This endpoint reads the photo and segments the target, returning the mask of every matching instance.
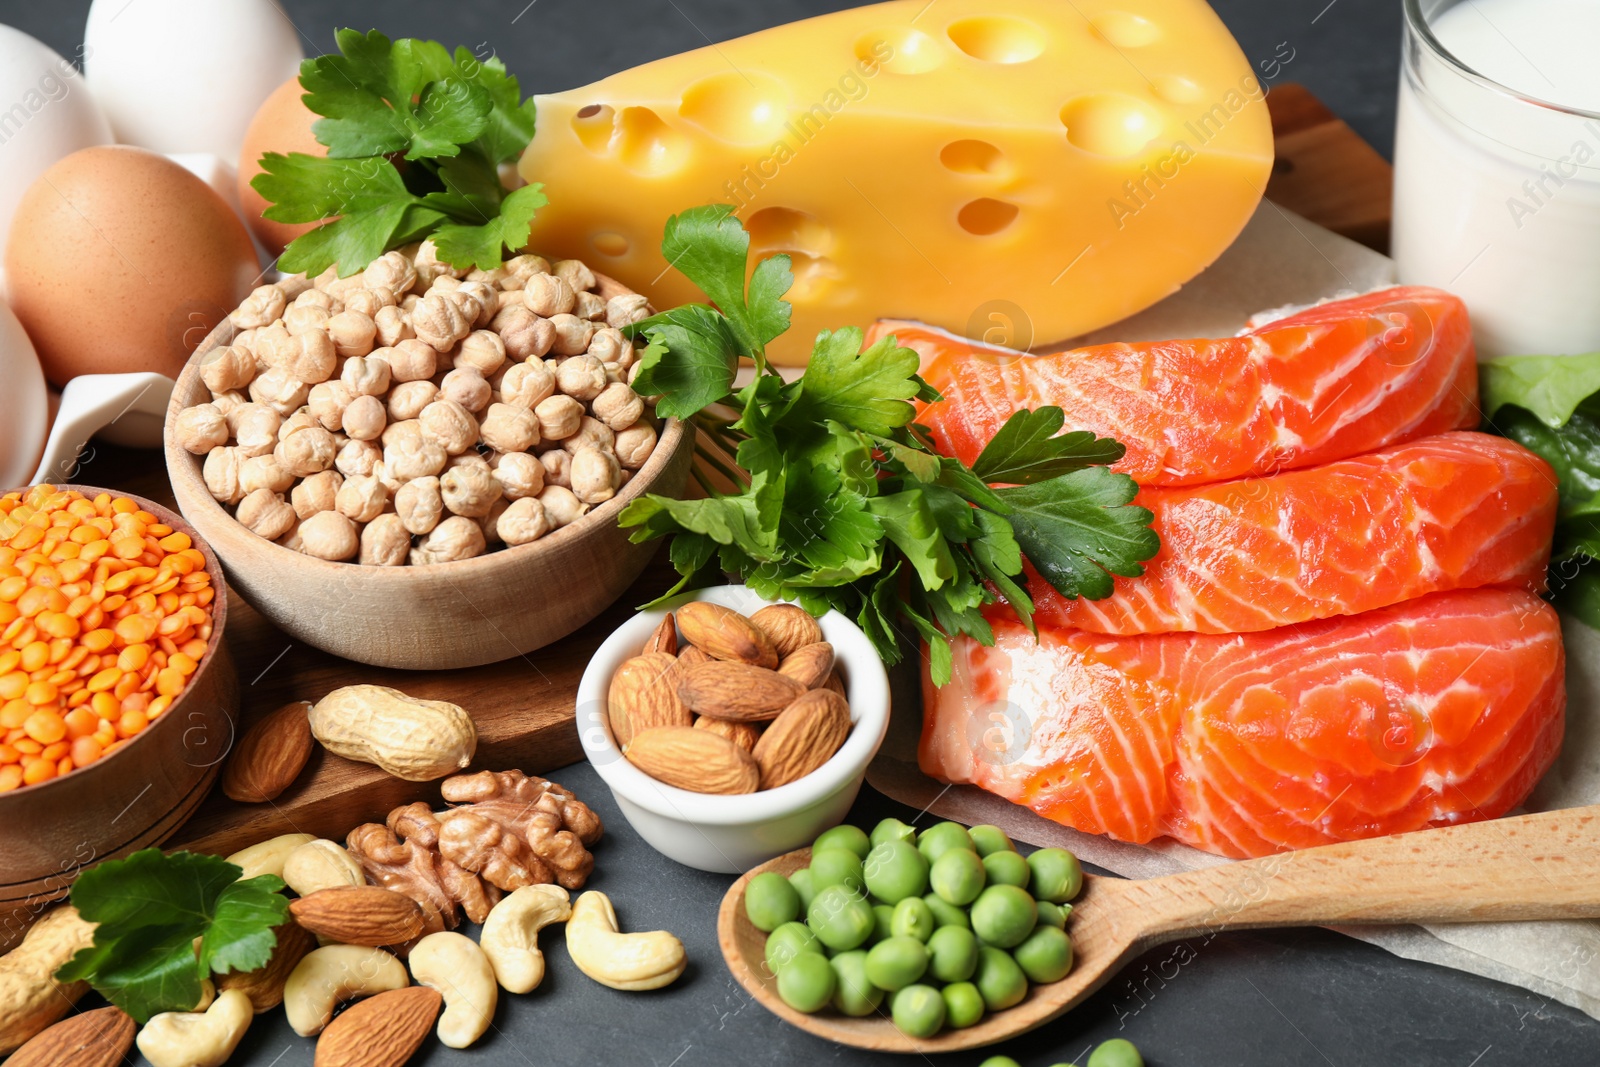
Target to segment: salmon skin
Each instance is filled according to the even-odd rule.
[[[944,396],[919,412],[940,450],[970,465],[1010,415],[1018,409],[1054,405],[1065,409],[1067,427],[1117,439],[1128,451],[1114,468],[1146,486],[1194,485],[1312,466],[1399,442],[1478,425],[1477,368],[1467,311],[1459,299],[1434,288],[1400,287],[1321,305],[1234,338],[1106,345],[1035,356],[982,346],[919,324],[884,319],[873,326],[867,343],[890,334],[922,356],[921,375]]]
[[[1474,432],[1453,432],[1305,470],[1196,487],[1145,489],[1136,502],[1152,511],[1162,546],[1140,577],[1119,579],[1108,600],[1067,599],[1035,575],[1028,584],[1041,622],[1109,634],[1173,632],[1238,633],[1363,612],[1441,590],[1506,585],[1543,593],[1559,497],[1555,475],[1542,458],[1510,440]]]
[[[925,716],[919,756],[923,771],[946,782],[972,783],[1078,830],[1142,844],[1163,835],[1216,854],[1238,858],[1500,816],[1522,802],[1557,755],[1564,729],[1563,649],[1557,615],[1545,602],[1522,590],[1482,589],[1439,593],[1365,614],[1244,635],[1175,634],[1115,637],[1042,627],[1039,643],[1006,612],[992,613],[996,644],[988,649],[967,638],[955,639],[955,680],[938,690],[925,679]]]

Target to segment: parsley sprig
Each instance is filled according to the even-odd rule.
[[[630,335],[647,338],[635,389],[659,397],[658,413],[692,420],[704,438],[699,457],[733,486],[725,492],[698,469],[706,498],[682,501],[652,494],[631,502],[619,518],[637,542],[672,534],[670,557],[682,579],[663,599],[733,572],[765,598],[796,600],[816,615],[835,608],[858,622],[887,663],[899,662],[902,634],[926,640],[935,684],[947,683],[953,666],[949,637],[961,633],[989,645],[994,637],[981,609],[1001,596],[1031,629],[1033,605],[1022,580],[1025,560],[1063,596],[1102,599],[1112,594],[1114,576],[1137,576],[1159,547],[1149,510],[1131,505],[1139,486],[1107,468],[1125,453],[1121,443],[1083,431],[1062,433],[1066,416],[1059,407],[1017,411],[970,467],[935,452],[926,429],[914,423],[914,401],[935,401],[939,394],[918,376],[919,356],[887,337],[863,351],[863,331],[851,327],[819,333],[806,372],[791,383],[767,362],[764,347],[789,327],[790,307],[782,298],[793,282],[788,256],[771,256],[747,275],[748,235],[728,204],[686,210],[667,222],[662,252],[717,305],[685,305],[631,326]],[[754,380],[735,392],[735,374],[742,358],[755,364]]]
[[[536,129],[534,100],[523,101],[517,81],[497,58],[480,60],[464,47],[452,54],[440,43],[344,29],[335,34],[340,52],[304,61],[299,76],[307,108],[322,117],[311,128],[328,155],[266,153],[252,186],[273,204],[263,215],[278,222],[299,223],[335,219],[292,241],[278,262],[283,271],[316,274],[336,264],[341,277],[353,274],[390,249],[431,236],[442,260],[461,269],[498,267],[506,250],[525,246],[533,217],[548,201],[537,183],[509,191],[500,180],[498,165],[517,159]]]
[[[179,851],[167,856],[152,847],[86,870],[73,885],[70,900],[83,919],[97,924],[91,946],[80,951],[55,972],[62,982],[84,980],[141,1024],[162,1011],[190,1011],[201,998],[203,980],[213,973],[247,972],[267,964],[276,946],[275,928],[289,919],[283,881],[272,874],[241,880],[242,868],[214,856]]]

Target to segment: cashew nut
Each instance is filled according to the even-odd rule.
[[[408,986],[409,982],[405,966],[395,956],[376,948],[346,945],[332,945],[309,952],[292,971],[285,986],[284,1005],[291,1027],[301,1036],[316,1036],[331,1020],[335,1007],[342,1002]]]
[[[297,848],[316,839],[312,834],[302,833],[291,833],[268,839],[234,853],[226,858],[227,862],[237,865],[242,869],[241,880],[264,874],[282,875],[287,857]]]
[[[538,933],[544,926],[568,920],[572,911],[567,890],[552,884],[524,886],[502,899],[491,911],[480,931],[479,944],[490,963],[501,987],[510,993],[526,994],[541,983],[545,970],[544,958],[537,944]]]
[[[566,936],[569,955],[581,971],[601,984],[620,990],[651,990],[671,984],[686,968],[686,953],[680,940],[666,930],[621,934],[610,898],[597,891],[588,891],[577,897],[566,925]]]
[[[408,958],[412,976],[417,983],[438,990],[446,1003],[435,1031],[443,1045],[458,1049],[467,1048],[477,1041],[489,1027],[495,1011],[498,993],[493,969],[484,951],[468,937],[455,932],[440,932],[426,935],[414,945]]]
[[[205,1012],[184,1013],[168,1012],[153,1016],[137,1036],[138,1049],[154,1067],[221,1067],[231,1055],[243,1037],[254,1015],[250,999],[242,991],[231,989],[220,994]]]
[[[360,886],[367,884],[361,865],[342,846],[330,840],[315,839],[298,846],[287,857],[282,866],[282,876],[286,884],[298,895],[303,897],[323,889],[347,885]]]

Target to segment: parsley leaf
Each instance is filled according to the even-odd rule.
[[[660,415],[686,418],[725,398],[733,384],[739,351],[729,321],[708,307],[688,304],[657,315],[631,326],[627,334],[631,337],[643,335],[652,341],[639,356],[640,368],[633,387],[642,395],[660,395],[657,410]]]
[[[892,338],[884,338],[864,352],[861,347],[864,333],[853,326],[834,331],[823,331],[817,338],[798,398],[782,422],[791,426],[820,425],[830,419],[870,434],[888,436],[911,421],[916,411],[909,400],[917,396],[922,385],[917,373],[920,358],[913,350],[898,348]]]
[[[1013,413],[982,451],[972,466],[973,475],[985,482],[1030,484],[1095,465],[1112,465],[1123,458],[1125,447],[1114,439],[1098,437],[1089,430],[1060,434],[1066,417],[1060,407],[1048,406],[1035,410],[1021,410]]]
[[[470,226],[457,223],[443,223],[435,230],[433,237],[439,256],[448,263],[465,265],[469,263],[486,270],[498,267],[503,260],[502,249],[519,248],[527,243],[533,219],[538,210],[549,202],[538,183],[518,188],[509,194],[499,206],[499,215],[480,225]]]
[[[276,942],[274,928],[288,920],[288,905],[282,880],[270,874],[240,881],[241,868],[215,856],[178,852],[169,856],[152,847],[84,871],[72,887],[71,901],[84,919],[97,924],[92,945],[80,951],[55,972],[60,981],[87,980],[100,993],[141,1023],[161,1011],[189,1011],[200,1000],[202,980],[211,974],[253,970],[269,962]],[[200,938],[198,954],[193,943]]]
[[[781,299],[792,283],[788,256],[774,256],[759,264],[753,274],[747,298],[745,285],[749,236],[734,215],[733,205],[720,204],[697,207],[668,219],[661,248],[669,263],[703,290],[722,313],[744,354],[760,362],[763,346],[787,330],[790,320],[790,305]]]
[[[1135,577],[1145,573],[1141,564],[1159,551],[1159,537],[1148,527],[1154,515],[1143,507],[1129,506],[1139,490],[1136,481],[1102,467],[1092,467],[1032,485],[1000,489],[997,494],[1013,509],[1009,519],[1018,545],[1046,581],[1068,598],[1104,599],[1113,593],[1112,575]]]

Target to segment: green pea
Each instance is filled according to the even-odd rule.
[[[969,828],[968,833],[980,858],[1003,851],[1015,852],[1015,846],[1007,834],[999,827],[987,824],[981,824]]]
[[[812,846],[814,854],[830,848],[842,848],[856,854],[859,859],[864,859],[870,848],[869,836],[858,827],[848,824],[842,824],[825,831],[817,837]]]
[[[875,827],[870,836],[870,844],[875,847],[885,841],[892,840],[904,841],[915,845],[916,831],[913,827],[896,818],[891,818],[882,819]]]
[[[1005,949],[1021,944],[1037,925],[1037,909],[1035,901],[1026,890],[1008,884],[986,887],[973,903],[970,912],[973,932],[986,944]]]
[[[966,928],[954,926],[945,926],[937,928],[928,943],[930,958],[929,972],[936,978],[945,982],[964,982],[972,976],[976,968],[979,955],[979,947],[976,937]]]
[[[911,937],[923,942],[927,942],[936,928],[936,923],[931,910],[922,898],[913,896],[901,900],[894,908],[891,928],[893,935]]]
[[[972,839],[965,828],[955,822],[941,822],[922,832],[917,840],[917,847],[931,864],[943,854],[952,849],[960,849],[976,853]]]
[[[970,904],[979,897],[986,884],[986,873],[983,863],[973,851],[951,848],[940,855],[932,864],[929,874],[929,883],[934,892],[950,904],[961,906]]]
[[[875,897],[887,904],[894,905],[908,897],[921,895],[928,890],[929,863],[914,845],[902,840],[888,840],[874,846],[862,866],[866,886]]]
[[[1052,926],[1039,926],[1019,945],[1013,950],[1014,959],[1031,982],[1042,984],[1058,981],[1068,973],[1073,963],[1073,952],[1070,940],[1063,931]]]
[[[814,877],[809,868],[803,868],[790,874],[788,880],[797,893],[800,900],[802,913],[809,909],[810,904],[816,894],[818,888],[815,884]]]
[[[982,995],[986,1008],[991,1011],[999,1011],[1014,1006],[1026,996],[1028,985],[1025,975],[1010,955],[1001,949],[986,945],[980,948],[978,965],[974,977],[974,983]]]
[[[835,955],[830,962],[835,973],[836,985],[833,1001],[834,1008],[846,1016],[860,1017],[872,1014],[879,1008],[885,992],[874,986],[867,977],[865,966],[867,955],[864,951],[852,950]]]
[[[765,944],[765,959],[770,972],[776,974],[796,956],[803,953],[822,954],[823,950],[810,928],[799,922],[789,922],[781,925],[769,934]]]
[[[1026,858],[1031,871],[1030,890],[1037,899],[1062,904],[1074,899],[1082,889],[1083,875],[1078,860],[1071,853],[1059,848],[1046,848],[1034,852]]]
[[[777,987],[780,998],[791,1007],[799,1011],[810,1013],[818,1011],[832,1000],[836,985],[835,973],[828,958],[814,953],[800,953],[778,972]]]
[[[970,929],[970,921],[966,911],[962,908],[949,903],[935,893],[929,892],[922,899],[928,904],[938,927],[952,926],[964,929]]]
[[[926,972],[929,960],[927,948],[915,938],[897,936],[889,938],[873,946],[867,954],[866,973],[873,986],[893,992],[917,982]]]
[[[985,1059],[978,1067],[1020,1067],[1018,1061],[1011,1057],[1004,1055],[994,1055]]]
[[[1071,906],[1054,904],[1048,901],[1037,901],[1036,905],[1039,925],[1043,926],[1047,925],[1059,929],[1064,929],[1067,917],[1070,912]]]
[[[876,919],[871,907],[859,891],[843,885],[835,884],[819,890],[807,912],[807,924],[824,946],[834,951],[844,951],[856,948],[868,940],[876,928]]]
[[[818,891],[833,885],[844,885],[858,890],[864,888],[863,867],[861,859],[854,852],[841,848],[828,848],[812,854],[810,867],[814,887]]]
[[[872,942],[880,941],[893,935],[893,922],[894,908],[884,904],[876,904],[872,906],[875,920],[875,929],[871,938]]]
[[[762,931],[771,932],[786,923],[794,921],[799,915],[801,905],[799,896],[789,881],[780,874],[770,871],[756,876],[747,885],[745,895],[745,910],[752,924]]]
[[[953,1029],[962,1029],[976,1024],[984,1015],[985,1007],[982,995],[972,983],[963,981],[947,985],[941,990],[946,1007],[947,1023]]]
[[[985,870],[987,883],[992,885],[996,884],[1011,885],[1026,889],[1030,884],[1031,870],[1027,861],[1018,853],[1011,851],[990,852],[982,861]]]
[[[1144,1067],[1144,1062],[1137,1048],[1129,1041],[1119,1038],[1107,1041],[1098,1046],[1091,1054],[1088,1061],[1088,1067]]]
[[[896,992],[893,997],[891,1010],[894,1023],[903,1033],[915,1038],[926,1038],[934,1036],[943,1027],[946,1015],[945,1003],[939,991],[928,985],[910,985]]]

